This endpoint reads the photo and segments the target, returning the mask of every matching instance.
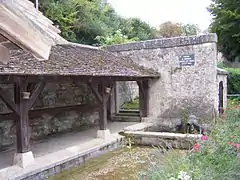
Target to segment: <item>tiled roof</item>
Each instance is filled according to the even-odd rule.
[[[0,75],[14,74],[17,75],[69,75],[92,76],[110,76],[133,77],[157,77],[160,75],[152,70],[143,68],[136,64],[130,59],[124,58],[116,55],[112,53],[98,48],[71,43],[61,45],[56,45],[52,47],[49,59],[47,60],[40,61],[35,58],[31,54],[26,51],[22,50],[12,50],[10,53],[10,62],[6,65],[0,65]]]

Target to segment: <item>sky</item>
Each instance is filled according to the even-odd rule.
[[[211,17],[209,13],[206,8],[211,4],[211,0],[107,0],[114,8],[119,14],[125,17],[137,17],[147,22],[155,27],[159,26],[162,22],[170,21],[182,23],[187,24],[185,23],[198,24],[201,30],[206,30],[211,22]]]

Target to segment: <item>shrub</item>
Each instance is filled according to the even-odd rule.
[[[228,79],[228,94],[240,94],[240,68],[224,68],[229,72]]]
[[[240,157],[238,157],[240,152],[240,109],[238,105],[234,106],[226,110],[226,114],[218,120],[216,125],[209,136],[203,136],[199,142],[194,145],[193,149],[187,152],[185,156],[180,155],[177,151],[173,150],[169,153],[168,152],[164,161],[163,166],[161,165],[152,166],[150,170],[147,173],[147,179],[175,180],[182,180],[187,179],[200,180],[213,179],[211,180],[226,179],[233,180],[240,179]]]

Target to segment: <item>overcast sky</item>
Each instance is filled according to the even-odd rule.
[[[211,2],[211,0],[107,0],[115,9],[119,14],[125,17],[138,17],[156,27],[160,24],[166,21],[170,21],[184,23],[189,23],[198,24],[201,29],[203,30],[207,29],[211,21],[211,17],[209,13],[206,9]]]

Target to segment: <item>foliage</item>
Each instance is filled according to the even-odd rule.
[[[240,25],[239,27],[240,21],[240,1],[238,0],[212,0],[212,3],[209,8],[210,13],[214,16],[213,21],[212,25],[211,23],[211,28],[212,32],[216,32],[218,36],[219,48],[226,58],[231,61],[236,61],[234,60],[240,61]]]
[[[104,46],[116,44],[120,44],[136,41],[138,40],[138,38],[134,38],[130,39],[127,37],[129,36],[123,35],[121,30],[117,30],[116,33],[105,36],[97,36],[96,39],[102,47],[103,46]]]
[[[159,26],[159,30],[158,32],[159,36],[167,38],[171,37],[180,36],[181,36],[182,32],[181,25],[180,23],[175,23],[168,21],[164,23],[163,23]]]
[[[201,30],[200,29],[198,26],[199,25],[193,24],[183,24],[182,26],[181,24],[182,34],[182,35],[186,36],[197,35],[199,33],[200,33]]]
[[[121,33],[124,37],[119,42],[132,41],[134,39],[144,40],[151,39],[155,37],[155,33],[154,29],[148,24],[136,18],[132,18],[128,19],[122,17],[118,15],[115,11],[109,4],[105,4],[100,0],[41,0],[40,3],[40,10],[59,27],[62,32],[61,35],[68,40],[80,43],[89,44],[93,45],[101,43],[105,44],[117,42],[118,44],[119,40],[118,39],[120,34],[118,31],[120,28]],[[108,41],[109,38],[114,40]]]
[[[132,110],[137,109],[139,109],[139,97],[137,97],[133,99],[133,101],[123,104],[121,108],[129,110],[130,109],[134,109]]]
[[[160,37],[164,37],[166,38],[180,36],[187,36],[199,34],[200,30],[198,26],[199,25],[191,24],[186,24],[174,23],[170,21],[168,21],[163,23],[159,26],[159,28],[158,33]]]
[[[240,68],[223,68],[229,72],[228,79],[228,94],[240,94]]]
[[[164,163],[164,167],[160,166],[161,167],[155,166],[148,172],[148,179],[160,179],[164,180],[187,179],[201,180],[212,179],[227,179],[231,180],[240,179],[240,161],[239,157],[240,149],[240,120],[240,110],[239,106],[235,106],[227,109],[226,113],[223,117],[218,120],[216,125],[209,136],[202,136],[198,143],[194,145],[193,149],[184,156],[180,156],[173,150],[167,153],[167,157]],[[178,178],[179,174],[185,175],[185,178]]]
[[[130,18],[126,19],[122,19],[122,21],[120,24],[120,29],[121,29],[123,34],[127,35],[130,39],[136,38],[140,40],[147,40],[152,39],[156,37],[156,29],[155,29],[145,22],[137,18]]]
[[[74,31],[76,25],[78,20],[77,16],[78,10],[77,12],[76,4],[72,1],[54,1],[50,0],[48,1],[44,1],[42,4],[42,8],[44,9],[44,13],[47,17],[53,21],[55,25],[58,25],[61,30],[61,35],[68,40],[71,41],[75,42],[77,39],[76,40],[76,35]]]

